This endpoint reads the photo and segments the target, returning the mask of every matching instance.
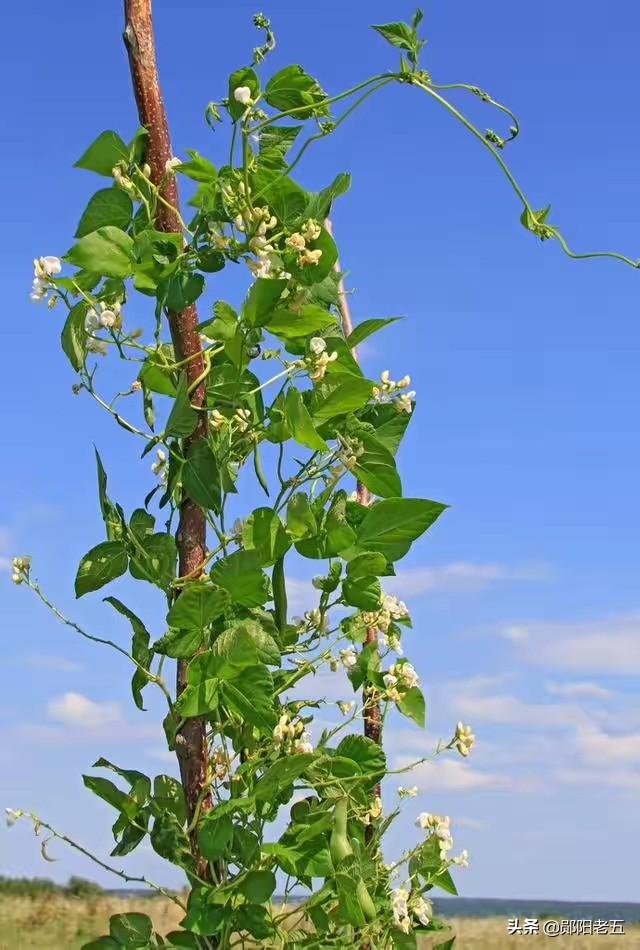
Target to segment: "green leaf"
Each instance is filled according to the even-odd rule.
[[[257,801],[275,801],[285,789],[298,779],[313,761],[314,755],[310,753],[297,753],[279,759],[267,769],[255,786],[255,796]]]
[[[303,126],[268,126],[261,131],[259,138],[259,150],[258,159],[261,166],[279,171],[287,167],[285,156],[292,146]]]
[[[203,856],[210,861],[216,861],[221,858],[233,838],[233,822],[229,815],[217,816],[217,808],[206,813],[200,823],[198,831],[200,850]]]
[[[102,936],[93,941],[82,945],[81,950],[121,950],[121,944],[118,942],[107,936]]]
[[[95,776],[83,775],[82,777],[85,787],[122,814],[130,818],[134,818],[140,808],[140,804],[132,796],[127,794],[119,788],[110,780]]]
[[[204,289],[204,279],[201,274],[179,271],[160,281],[157,286],[157,298],[161,305],[175,312],[181,312],[195,302],[201,295]]]
[[[270,316],[266,325],[269,332],[285,341],[302,340],[305,344],[308,338],[315,335],[323,336],[327,330],[337,331],[337,324],[334,315],[322,307],[312,304],[307,304],[295,310],[283,309],[276,309]]]
[[[194,886],[189,896],[187,913],[180,925],[190,932],[184,936],[195,934],[202,936],[210,936],[220,932],[231,914],[231,909],[217,902],[217,896],[216,887]],[[181,946],[202,948],[202,940],[192,944],[175,943],[175,946]],[[180,936],[184,935],[181,930]]]
[[[430,882],[433,886],[437,887],[454,896],[459,895],[454,881],[448,869],[445,869],[438,874],[431,877]]]
[[[193,628],[188,630],[171,629],[152,645],[154,652],[174,658],[179,659],[191,658],[197,652],[204,640],[203,630]]]
[[[144,553],[134,550],[130,550],[130,572],[134,578],[145,580],[156,585],[164,590],[168,589],[175,576],[175,568],[177,553],[175,539],[169,534],[159,532],[146,538],[144,542]]]
[[[392,45],[398,48],[406,50],[415,55],[418,53],[420,48],[424,45],[424,41],[419,41],[417,37],[416,30],[409,25],[403,22],[391,22],[391,23],[380,25],[374,25],[371,27]]]
[[[165,432],[165,437],[172,436],[179,438],[185,438],[193,432],[197,423],[198,415],[196,411],[191,405],[188,390],[187,375],[181,372],[177,388],[175,401],[167,421]]]
[[[385,498],[401,496],[402,492],[401,480],[396,468],[394,457],[384,445],[374,436],[367,432],[357,432],[357,437],[365,450],[357,458],[357,464],[353,470],[357,478],[374,494]]]
[[[434,501],[406,498],[395,498],[379,501],[368,510],[357,530],[357,544],[359,549],[381,552],[390,562],[398,560],[408,552],[412,543],[431,526],[448,506]]]
[[[258,278],[252,284],[242,308],[242,319],[250,326],[263,326],[268,322],[288,281],[281,279]]]
[[[264,906],[249,903],[245,903],[237,908],[234,917],[234,928],[238,931],[246,931],[252,936],[261,941],[270,938],[274,935],[274,926],[269,916],[268,910]]]
[[[174,381],[174,371],[167,366],[167,362],[171,363],[175,360],[173,347],[163,343],[157,350],[147,355],[146,359],[138,376],[144,387],[154,392],[176,398],[176,387]]]
[[[255,870],[249,872],[242,881],[239,887],[240,892],[245,896],[247,900],[253,903],[260,904],[269,900],[274,892],[276,887],[276,878],[272,871],[266,870]]]
[[[366,320],[357,325],[347,338],[347,342],[350,348],[356,347],[369,337],[383,328],[402,319],[399,317],[394,317],[390,318],[374,318]]]
[[[100,456],[98,452],[94,447],[97,468],[99,503],[106,531],[108,541],[118,540],[123,536],[124,524],[123,517],[118,506],[112,502],[107,493],[107,475]]]
[[[246,106],[235,100],[234,93],[237,88],[245,86],[251,90],[251,98],[255,99],[258,95],[260,91],[260,84],[259,79],[255,71],[251,67],[242,68],[232,73],[229,78],[228,91],[228,101],[227,108],[233,120],[235,121],[242,117],[246,110]]]
[[[74,167],[86,169],[107,177],[111,177],[113,168],[118,162],[123,161],[128,163],[129,153],[128,147],[116,132],[108,130],[100,134],[75,163]]]
[[[187,718],[204,715],[214,712],[218,707],[220,700],[220,691],[221,681],[217,678],[210,678],[199,683],[187,685],[175,702],[174,707],[175,711],[179,716]]]
[[[367,611],[376,611],[380,609],[382,594],[381,586],[377,577],[369,576],[363,577],[351,578],[348,577],[344,580],[342,589],[343,597],[348,605]]]
[[[330,185],[323,189],[318,193],[313,195],[306,210],[306,214],[310,217],[319,220],[323,220],[329,215],[333,201],[338,197],[347,192],[351,186],[351,174],[343,172],[338,174]]]
[[[229,665],[241,668],[261,664],[280,666],[281,660],[281,654],[278,645],[272,636],[256,620],[243,620],[235,623],[220,633],[213,645],[213,654],[220,657]]]
[[[185,831],[172,812],[163,812],[155,820],[150,836],[151,845],[156,853],[167,860],[189,870],[193,864],[189,839]]]
[[[80,238],[104,226],[113,226],[124,231],[129,225],[133,211],[133,205],[128,193],[114,187],[100,190],[92,196],[80,220],[75,234],[75,238]]]
[[[197,582],[186,585],[183,591],[173,604],[167,616],[167,623],[171,628],[183,630],[187,629],[202,630],[212,622],[221,616],[228,604],[229,599],[227,591]]]
[[[254,550],[262,566],[270,566],[287,551],[291,543],[279,517],[273,509],[268,507],[261,507],[254,510],[248,518],[243,522],[242,539],[245,550]]]
[[[305,119],[314,115],[323,116],[328,114],[328,108],[325,102],[327,95],[317,81],[305,72],[300,65],[291,65],[282,69],[269,80],[264,92],[264,97],[268,104],[282,112],[287,112],[295,108],[295,118]]]
[[[238,315],[234,309],[229,304],[221,300],[217,300],[213,306],[214,319],[202,322],[197,329],[210,339],[216,340],[227,341],[233,339],[236,335],[238,327]]]
[[[324,421],[362,408],[371,399],[372,389],[372,384],[369,380],[350,375],[340,375],[336,374],[323,381],[315,390],[311,415],[315,421]]]
[[[237,551],[227,557],[217,561],[210,573],[211,581],[229,592],[233,601],[237,604],[249,607],[255,607],[265,603],[270,597],[268,576],[261,570],[260,560],[254,551]]]
[[[388,568],[388,563],[384,555],[377,552],[363,552],[347,563],[347,574],[350,580],[354,580],[358,578],[366,578],[371,575],[378,576],[385,576],[389,573]]]
[[[170,775],[160,774],[154,778],[153,802],[154,808],[160,811],[169,811],[174,814],[180,824],[183,824],[187,816],[185,796],[182,784]]]
[[[81,560],[75,580],[75,593],[78,598],[89,592],[97,590],[114,579],[124,574],[127,568],[127,557],[125,547],[121,541],[107,541],[99,544],[90,550]]]
[[[309,497],[305,493],[299,492],[290,497],[287,507],[287,529],[296,541],[317,534],[317,521],[309,502]]]
[[[413,413],[398,412],[392,404],[369,406],[362,420],[374,425],[376,439],[389,450],[394,457],[397,452],[407,427],[413,417]]]
[[[215,182],[217,178],[217,171],[212,162],[193,149],[186,149],[187,153],[190,157],[189,161],[181,163],[177,170],[178,173],[198,182],[211,183]]]
[[[212,448],[206,440],[201,439],[189,446],[182,472],[182,486],[187,495],[205,510],[210,509],[218,513],[220,509],[222,488],[217,460]]]
[[[274,707],[274,689],[273,678],[265,666],[258,665],[243,669],[236,679],[222,682],[222,690],[225,704],[243,720],[255,726],[266,734],[270,734],[277,723],[277,717]]]
[[[74,370],[78,371],[82,369],[87,353],[87,333],[85,329],[85,322],[87,310],[87,302],[81,301],[70,310],[64,324],[61,335],[61,344],[63,351],[68,358]]]
[[[123,603],[112,595],[104,599],[108,603],[130,622],[133,631],[131,655],[145,670],[149,669],[153,654],[149,647],[150,635],[141,619]],[[133,675],[131,685],[134,702],[138,709],[143,709],[142,690],[150,679],[142,669],[136,669]]]
[[[367,737],[353,734],[345,737],[336,748],[336,755],[349,759],[357,763],[364,775],[368,777],[371,785],[376,784],[386,772],[386,756],[380,745]]]
[[[132,256],[133,248],[133,239],[121,229],[111,226],[105,226],[85,235],[67,252],[64,258],[68,262],[95,274],[116,278],[125,278],[133,272]]]
[[[285,414],[286,420],[295,440],[301,444],[316,451],[325,451],[328,447],[326,441],[319,435],[314,426],[313,421],[305,406],[300,392],[295,387],[290,387],[287,392],[285,403]]]
[[[397,703],[397,708],[406,716],[414,721],[421,727],[425,727],[425,700],[421,690],[417,687],[411,687],[402,697]]]
[[[275,216],[285,225],[293,225],[304,213],[309,201],[309,196],[307,192],[289,177],[279,172],[264,168],[259,168],[251,177],[251,185],[253,189],[252,197],[254,205],[267,204]]]
[[[139,913],[114,914],[110,919],[110,936],[126,948],[146,948],[152,936],[152,922],[147,915]]]

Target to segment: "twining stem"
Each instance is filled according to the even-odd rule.
[[[33,822],[36,835],[42,827],[50,833],[49,841],[52,838],[60,840],[79,852],[105,870],[119,877],[127,883],[141,883],[178,905],[182,910],[186,911],[186,906],[176,894],[153,882],[144,876],[133,876],[106,863],[63,833],[58,831],[35,814],[31,813],[21,815]]]
[[[148,130],[146,160],[151,170],[150,179],[157,186],[160,199],[155,209],[155,225],[159,231],[182,234],[182,221],[179,211],[179,196],[175,175],[167,173],[167,162],[173,157],[167,118],[159,81],[155,51],[151,0],[124,0],[125,29],[124,33],[135,97],[141,123]],[[176,741],[176,751],[190,822],[198,807],[202,814],[212,807],[211,795],[207,793],[201,802],[201,793],[207,782],[208,760],[205,723],[203,718],[191,717],[181,725]],[[177,361],[184,361],[188,384],[195,387],[190,393],[190,402],[197,408],[204,408],[206,401],[205,366],[198,326],[197,308],[192,304],[180,312],[168,311],[167,318]],[[206,519],[202,509],[185,495],[180,505],[179,525],[176,535],[180,576],[192,575],[206,559]],[[207,422],[205,413],[200,412],[194,433],[185,441],[184,454],[194,442],[207,437]],[[211,877],[209,862],[198,857],[197,830],[192,836],[199,877]],[[176,691],[180,695],[186,684],[186,660],[178,660]]]
[[[364,735],[379,745],[382,745],[382,717],[380,704],[374,696],[363,695],[364,708]],[[353,325],[348,298],[341,269],[340,261],[337,259],[334,265],[335,272],[340,275],[338,287],[339,305],[342,326],[345,337],[349,336],[353,330]],[[368,506],[372,503],[372,495],[362,482],[358,480],[356,489],[358,502],[363,505]],[[369,627],[366,632],[365,644],[377,643],[378,636],[376,627]],[[365,830],[366,841],[371,841],[374,831],[373,825],[368,825]],[[331,222],[327,217],[324,225],[331,235],[333,234]],[[381,787],[379,782],[373,789],[373,796],[380,796]],[[352,351],[355,360],[359,359],[355,347]]]

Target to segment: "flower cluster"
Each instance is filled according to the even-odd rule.
[[[463,757],[467,757],[475,743],[475,736],[470,726],[458,721],[452,743]]]
[[[310,735],[306,729],[304,722],[297,717],[292,720],[285,712],[280,718],[278,723],[273,731],[274,744],[276,749],[280,750],[286,745],[288,751],[295,753],[309,753],[313,752],[313,747]]]
[[[392,891],[391,903],[394,921],[399,929],[408,934],[412,928],[412,915],[423,926],[428,926],[432,916],[432,903],[421,896],[413,897],[408,889],[404,887],[400,887]]]
[[[381,384],[373,387],[372,394],[375,400],[382,403],[392,402],[397,411],[411,413],[413,406],[412,400],[417,396],[415,391],[400,393],[399,391],[408,387],[411,382],[410,376],[406,375],[398,381],[390,380],[390,370],[384,370],[381,374]]]
[[[398,796],[401,798],[412,797],[416,797],[418,793],[418,787],[414,785],[415,786],[409,787],[399,786],[397,790]]]
[[[416,826],[425,831],[432,833],[437,837],[440,850],[440,855],[443,860],[447,860],[447,855],[453,846],[453,840],[450,827],[450,817],[437,815],[424,812],[418,816],[415,822]]]
[[[327,351],[326,341],[320,337],[312,337],[309,342],[309,352],[305,359],[305,363],[309,371],[309,378],[314,381],[318,381],[323,379],[329,364],[336,361],[339,354],[335,351],[330,354]]]
[[[222,747],[218,746],[212,752],[210,757],[209,764],[214,776],[218,781],[222,781],[226,778],[228,771],[228,764],[227,757]]]
[[[17,556],[12,559],[12,582],[18,585],[22,584],[28,577],[31,565],[31,556]]]
[[[118,301],[110,305],[98,300],[95,306],[88,309],[85,320],[85,328],[87,332],[92,333],[104,329],[118,329],[122,326],[121,311],[121,305]]]
[[[396,702],[401,701],[406,691],[419,685],[419,677],[412,664],[406,661],[402,661],[391,665],[388,672],[384,674],[383,679],[386,687],[385,696],[389,701]]]
[[[315,219],[309,219],[298,231],[293,233],[286,238],[285,243],[287,247],[297,252],[297,260],[298,266],[303,267],[311,265],[318,265],[323,253],[321,249],[311,249],[307,246],[309,242],[314,242],[319,238],[322,229]]]
[[[352,648],[347,648],[340,650],[340,659],[344,668],[348,671],[349,670],[356,666],[358,657],[356,651]]]
[[[34,277],[30,297],[32,301],[37,302],[44,300],[47,296],[52,287],[51,278],[55,276],[61,272],[62,267],[60,259],[54,256],[45,256],[34,259]],[[49,304],[56,298],[51,298]]]

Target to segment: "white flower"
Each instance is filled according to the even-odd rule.
[[[382,606],[383,610],[387,611],[394,620],[406,618],[408,615],[408,610],[406,604],[395,596],[391,595],[383,595]]]
[[[340,650],[340,658],[344,667],[348,670],[354,667],[357,663],[357,655],[354,649],[350,648]]]
[[[162,449],[158,449],[156,454],[158,459],[153,463],[151,467],[151,471],[156,475],[162,474],[165,468],[167,460],[166,453]]]
[[[452,859],[452,864],[456,865],[463,868],[467,868],[469,865],[469,856],[468,852],[465,848],[460,854]]]
[[[6,807],[5,810],[6,821],[7,827],[11,828],[22,816],[23,818],[24,812],[20,809],[14,809]]]
[[[61,262],[59,258],[54,256],[45,256],[34,259],[34,275],[36,279],[45,280],[60,273],[62,268]]]
[[[166,161],[165,166],[165,173],[171,175],[181,166],[182,162],[178,157],[174,156]]]
[[[418,794],[418,786],[409,787],[399,786],[397,790],[399,797],[403,798],[408,797],[416,797]]]
[[[422,830],[426,830],[432,827],[432,823],[433,817],[430,813],[423,812],[418,815],[415,821],[415,826]]]
[[[321,227],[315,219],[309,219],[300,230],[304,238],[308,241],[315,241],[321,235]]]
[[[430,901],[426,900],[422,897],[419,897],[411,903],[411,908],[412,912],[422,925],[426,927],[430,922],[432,914],[432,905]]]
[[[209,424],[211,428],[215,431],[219,430],[227,421],[226,417],[218,410],[214,408],[211,412],[209,416]]]
[[[294,753],[313,753],[313,747],[310,734],[305,729],[294,744]]]
[[[419,677],[412,664],[405,662],[400,662],[391,666],[389,671],[393,676],[397,677],[398,682],[406,689],[417,687],[419,684]]]
[[[312,337],[309,342],[309,349],[311,353],[317,356],[321,354],[325,351],[327,347],[326,342],[323,338],[319,337]]]
[[[238,427],[239,431],[244,432],[248,429],[251,421],[251,414],[250,410],[242,408],[237,408],[234,414],[234,420]]]
[[[475,737],[469,725],[465,725],[458,721],[453,741],[453,744],[463,757],[467,757],[475,743]]]
[[[311,250],[305,248],[299,255],[298,262],[300,266],[313,265],[318,265],[323,253],[321,249]]]
[[[346,716],[352,711],[355,706],[355,701],[339,701],[337,705],[341,713]]]
[[[402,887],[392,890],[391,897],[391,903],[395,924],[407,934],[411,928],[411,923],[409,915],[408,904],[410,893],[406,888]]]
[[[291,247],[299,251],[304,251],[306,246],[306,241],[302,234],[298,232],[295,232],[287,238],[285,242],[287,246]]]
[[[382,800],[380,796],[376,795],[370,808],[368,814],[372,820],[378,819],[382,814],[383,809],[383,805]]]
[[[397,388],[404,388],[408,387],[411,383],[411,377],[408,375],[403,376],[397,383]]]
[[[233,94],[235,101],[247,107],[252,101],[251,89],[247,86],[240,86],[235,89]]]
[[[411,391],[411,392],[399,395],[393,402],[396,411],[411,414],[413,406],[412,405],[412,399],[414,399],[416,395],[415,391]]]
[[[92,353],[103,356],[107,355],[108,351],[108,345],[106,341],[98,340],[90,340],[87,345],[87,350]]]
[[[318,381],[324,378],[328,365],[338,359],[338,354],[336,350],[330,354],[325,351],[316,357],[309,357],[306,363],[312,363],[312,367],[308,377],[312,380]]]

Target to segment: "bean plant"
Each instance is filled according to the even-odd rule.
[[[358,362],[356,347],[394,322],[375,317],[351,326],[330,217],[332,205],[349,190],[350,176],[342,171],[319,193],[302,188],[293,175],[310,147],[337,132],[353,111],[385,86],[426,96],[464,126],[494,159],[522,205],[522,225],[541,240],[555,240],[570,258],[611,257],[636,267],[638,263],[618,253],[575,253],[544,210],[534,209],[502,157],[520,131],[513,112],[473,84],[435,82],[421,62],[420,11],[410,20],[373,27],[399,54],[399,65],[331,96],[299,64],[261,75],[276,38],[264,15],[253,18],[264,39],[249,64],[230,75],[226,97],[206,107],[206,121],[218,136],[230,129],[227,164],[219,167],[193,149],[158,164],[151,129],[141,128],[128,143],[115,131],[101,132],[75,164],[111,180],[91,197],[66,255],[37,257],[31,298],[62,314],[61,347],[77,377],[72,390],[94,400],[150,459],[153,475],[139,507],[127,512],[118,502],[96,450],[98,497],[105,533],[80,561],[74,585],[77,598],[95,593],[125,574],[156,589],[167,623],[152,634],[134,608],[110,593],[103,602],[131,632],[130,646],[90,633],[55,607],[39,584],[28,556],[14,558],[14,577],[79,635],[116,650],[130,664],[132,701],[140,711],[153,688],[162,694],[166,745],[179,756],[180,779],[98,759],[83,784],[115,811],[113,858],[124,858],[144,843],[186,875],[186,898],[103,860],[34,814],[9,808],[7,820],[30,819],[44,843],[60,838],[124,880],[146,884],[182,908],[181,930],[157,935],[148,915],[114,915],[108,935],[85,945],[89,948],[175,947],[414,948],[419,934],[448,928],[432,914],[431,891],[457,892],[450,870],[468,864],[466,850],[454,855],[449,816],[419,813],[415,841],[386,864],[384,841],[419,790],[404,779],[388,762],[380,737],[392,711],[424,728],[425,700],[411,654],[411,621],[408,607],[394,594],[395,567],[446,509],[445,503],[404,496],[395,458],[417,405],[409,376],[368,378]],[[300,558],[314,563],[313,606],[301,617],[292,616],[286,601],[291,574]],[[446,97],[450,91],[473,97],[506,117],[506,132],[479,129]],[[475,741],[470,726],[461,723],[431,752],[468,755]],[[235,264],[245,268],[248,289],[243,301],[222,299],[224,272]],[[186,323],[207,284],[215,297],[186,347]],[[182,557],[196,518],[206,519],[206,545],[194,561]],[[128,363],[131,382],[115,394],[106,368],[113,359]],[[346,694],[338,701],[324,697],[322,684],[331,673],[342,678]],[[188,216],[177,205],[176,175],[189,186]],[[388,776],[389,804],[383,808],[379,786]],[[175,660],[179,671],[175,689],[165,674]],[[264,502],[251,510],[242,504],[264,492]]]

